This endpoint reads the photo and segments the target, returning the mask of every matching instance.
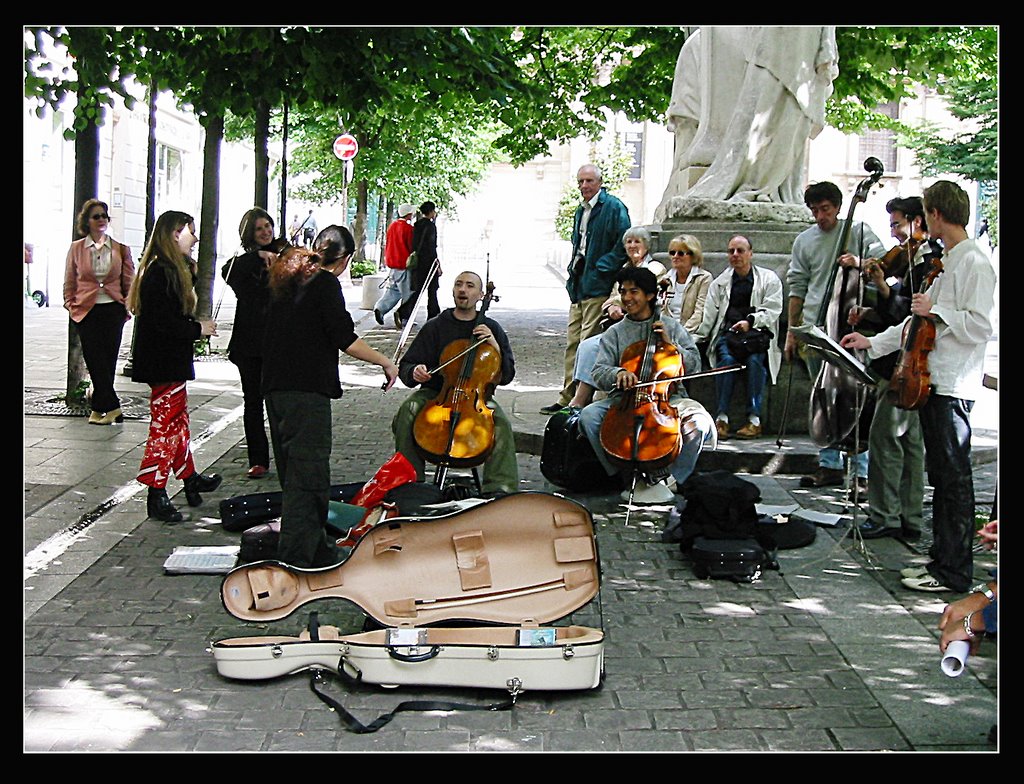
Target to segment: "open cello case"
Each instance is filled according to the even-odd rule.
[[[599,597],[600,569],[592,516],[584,506],[558,495],[531,492],[508,495],[442,517],[395,517],[377,525],[361,538],[347,559],[337,566],[302,570],[274,560],[238,566],[224,577],[220,594],[226,611],[238,620],[270,623],[287,617],[308,604],[325,599],[342,599],[354,603],[381,628],[344,635],[332,626],[320,626],[316,612],[300,637],[237,637],[213,642],[212,651],[221,676],[245,680],[273,678],[306,670],[334,672],[347,681],[392,686],[408,685],[506,689],[513,699],[525,690],[579,690],[599,687],[603,673],[604,635],[602,628],[554,624]],[[315,693],[336,709],[340,708],[314,688]]]

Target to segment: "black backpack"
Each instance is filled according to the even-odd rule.
[[[682,490],[685,505],[679,512],[678,540],[682,551],[688,553],[697,537],[716,540],[758,539],[759,517],[755,505],[761,498],[759,489],[754,483],[740,478],[724,469],[709,472],[693,474],[683,485]],[[774,549],[774,543],[764,542],[765,546]]]

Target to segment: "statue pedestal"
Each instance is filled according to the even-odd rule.
[[[780,324],[779,347],[784,346],[788,309],[788,291],[786,277],[794,238],[813,223],[809,210],[805,206],[757,202],[729,202],[681,197],[673,197],[665,206],[665,214],[659,223],[646,226],[652,237],[652,255],[668,268],[672,266],[667,250],[670,239],[679,234],[691,234],[701,242],[704,260],[703,267],[717,277],[728,267],[727,244],[733,236],[742,235],[752,243],[754,264],[772,269],[783,283],[783,308]],[[761,418],[765,434],[776,434],[783,424],[782,417],[788,384],[793,383],[785,426],[785,434],[806,434],[808,430],[808,400],[812,383],[802,362],[797,362],[793,368],[784,360],[775,384],[766,386]],[[746,423],[745,396],[745,373],[740,372],[735,380],[730,416],[730,427],[733,432]],[[717,414],[715,377],[694,380],[687,388],[691,396],[701,402],[713,416]]]

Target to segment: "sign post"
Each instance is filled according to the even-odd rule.
[[[347,186],[352,174],[353,160],[358,151],[358,142],[352,134],[345,133],[338,136],[333,143],[333,152],[338,159],[343,162],[343,222],[347,223],[347,210],[348,206],[347,195]]]

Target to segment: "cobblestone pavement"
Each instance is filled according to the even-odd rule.
[[[40,411],[37,403],[57,396],[66,372],[66,317],[60,309],[25,310],[25,495],[24,750],[31,751],[609,751],[996,751],[986,738],[997,717],[997,644],[987,640],[959,679],[946,677],[939,669],[936,622],[949,595],[912,593],[900,587],[898,568],[926,562],[925,548],[883,538],[859,546],[844,536],[854,510],[842,489],[799,489],[799,473],[814,464],[815,451],[806,439],[731,441],[701,457],[700,470],[733,465],[738,456],[757,457],[760,473],[741,474],[757,484],[766,504],[791,504],[843,516],[837,528],[821,527],[812,546],[779,552],[780,567],[752,585],[697,578],[677,547],[660,541],[669,506],[627,510],[616,492],[573,493],[551,486],[539,471],[539,444],[546,419],[537,412],[559,388],[565,310],[556,290],[549,307],[523,284],[490,311],[508,330],[517,355],[517,382],[497,394],[516,425],[522,489],[561,493],[585,503],[595,518],[603,575],[600,600],[574,614],[573,621],[606,629],[606,676],[601,688],[580,692],[525,692],[512,711],[402,714],[376,734],[352,735],[310,691],[306,674],[259,682],[233,682],[219,676],[206,646],[213,640],[241,635],[299,634],[306,612],[273,624],[243,623],[226,614],[219,600],[219,575],[165,576],[161,564],[177,545],[237,544],[239,536],[220,529],[216,503],[231,496],[277,488],[276,479],[247,480],[237,374],[227,361],[200,362],[189,396],[197,466],[224,474],[225,482],[183,524],[165,525],[146,519],[143,489],[133,481],[149,425],[145,415],[112,427],[89,427],[82,418]],[[364,481],[393,452],[389,421],[405,390],[381,394],[379,374],[346,359],[343,363],[344,400],[334,403],[333,481]],[[492,702],[502,695],[474,690],[348,688],[336,682],[327,688],[365,724],[408,698]],[[975,479],[980,515],[992,507],[997,475],[995,417],[975,409]],[[364,338],[388,354],[395,349],[397,330],[376,327],[354,287],[346,292]],[[364,618],[356,606],[339,600],[318,602],[321,621],[349,632],[361,630]],[[119,377],[118,390],[145,402],[147,389]],[[979,580],[996,561],[986,552],[975,559]]]

